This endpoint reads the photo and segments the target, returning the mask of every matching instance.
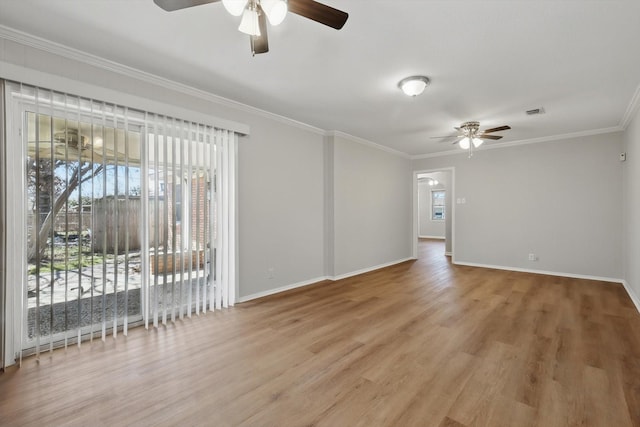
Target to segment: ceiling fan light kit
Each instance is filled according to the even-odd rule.
[[[222,0],[223,5],[230,14],[234,16],[239,16],[243,14],[247,5],[248,0]]]
[[[398,84],[398,87],[408,96],[414,97],[421,94],[430,83],[430,79],[425,76],[411,76],[401,80]]]
[[[259,36],[261,35],[257,8],[253,4],[249,4],[243,13],[241,21],[238,30],[242,32],[251,36]]]
[[[285,18],[288,11],[287,2],[284,0],[261,0],[261,5],[271,25],[276,26],[283,22]]]

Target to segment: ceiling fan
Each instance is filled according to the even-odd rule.
[[[469,121],[463,123],[458,127],[453,128],[459,131],[459,134],[454,136],[436,137],[431,137],[435,139],[448,138],[456,138],[453,144],[459,144],[461,149],[468,150],[471,157],[473,148],[477,148],[482,145],[485,139],[492,140],[498,140],[504,137],[500,135],[491,135],[494,133],[511,129],[511,127],[507,125],[492,128],[481,131],[479,130],[480,124],[476,121]]]
[[[348,13],[339,10],[312,0],[153,0],[156,5],[168,12],[221,1],[228,12],[235,16],[242,16],[239,31],[248,34],[250,38],[250,46],[253,55],[268,52],[267,24],[267,18],[272,26],[279,25],[284,19],[288,11],[338,30],[342,28],[348,19]]]

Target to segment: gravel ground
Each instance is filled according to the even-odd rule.
[[[116,294],[99,295],[92,297],[86,297],[66,302],[59,302],[52,305],[41,305],[39,312],[40,337],[67,331],[71,331],[94,324],[101,324],[103,320],[103,313],[108,326],[112,325],[114,314],[114,304],[117,308],[118,324],[121,325],[124,317],[125,307],[128,317],[137,317],[142,315],[141,292],[139,288],[129,290],[126,294],[126,305],[125,301],[125,292],[121,291]],[[158,309],[162,310],[164,300],[169,308],[173,303],[173,283],[168,283],[165,295],[164,285],[157,285]],[[27,322],[27,337],[32,340],[35,336],[36,310],[34,306],[28,310]],[[196,292],[199,291],[201,301],[204,280],[200,280],[200,289],[194,281],[191,288],[192,306],[196,299]],[[188,304],[188,289],[186,285],[182,290],[183,307]],[[176,300],[180,300],[180,284],[176,282],[175,287]],[[153,304],[156,287],[151,286],[150,297]],[[210,291],[207,286],[207,296]]]

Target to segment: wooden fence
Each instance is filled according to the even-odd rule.
[[[141,250],[141,228],[145,223],[149,223],[149,243],[151,248],[156,245],[156,229],[158,229],[158,246],[163,246],[167,237],[164,232],[166,221],[162,214],[159,219],[157,224],[153,214],[148,218],[141,219],[141,201],[139,196],[129,196],[127,200],[123,197],[108,196],[101,199],[94,199],[92,209],[92,231],[93,251],[102,251],[106,240],[106,249],[108,253],[114,253],[117,247],[118,254],[124,252],[128,234],[128,249],[132,251]],[[152,203],[150,210],[158,209],[162,212],[164,205],[164,200]]]

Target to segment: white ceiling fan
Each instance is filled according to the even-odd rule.
[[[242,16],[238,30],[249,35],[252,54],[261,54],[269,51],[267,32],[267,20],[274,26],[280,24],[285,18],[288,12],[293,13],[338,30],[342,28],[348,19],[348,13],[342,11],[312,0],[222,0],[223,6],[231,15]],[[153,0],[155,4],[164,10],[170,12],[196,6],[219,2],[220,0]]]
[[[455,138],[457,139],[452,144],[459,144],[459,147],[465,150],[469,150],[469,157],[471,157],[474,148],[478,148],[483,144],[485,139],[492,140],[498,140],[504,137],[500,135],[492,135],[492,133],[511,129],[511,127],[507,125],[492,128],[481,131],[479,129],[481,124],[477,121],[468,121],[463,123],[458,127],[453,128],[461,132],[457,135],[440,137],[431,137],[432,139]]]

